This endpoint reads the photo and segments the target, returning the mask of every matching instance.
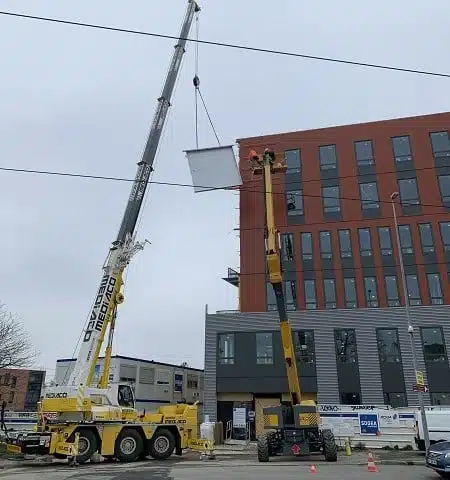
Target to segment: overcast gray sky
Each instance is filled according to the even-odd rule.
[[[0,166],[64,171],[133,178],[142,151],[175,41],[107,32],[0,16],[2,75]],[[51,376],[57,358],[71,356],[99,283],[102,265],[111,241],[115,238],[131,184],[0,172],[0,221],[2,226],[0,300],[21,316],[41,354],[38,364],[49,368]],[[192,366],[203,367],[204,306],[207,302],[212,310],[237,308],[236,290],[221,280],[228,266],[238,266],[238,240],[233,229],[237,224],[237,198],[228,192],[194,194],[193,189],[152,185],[138,236],[153,243],[135,258],[127,276],[126,301],[121,308],[115,339],[115,353],[170,362],[188,361]],[[450,110],[449,80],[206,46],[200,46],[200,86],[223,144],[232,143],[240,137]],[[275,4],[266,0],[203,0],[200,21],[200,38],[222,41],[450,73],[447,51],[450,6],[446,0],[433,0],[432,4],[408,0],[362,2],[355,0],[308,2],[281,0]],[[46,0],[1,0],[0,9],[177,35],[187,2],[183,0],[164,2],[137,0],[130,2],[111,0],[60,2]],[[189,44],[157,163],[154,180],[185,183],[192,181],[183,150],[195,146],[193,93],[194,47]],[[216,145],[203,112],[200,121],[200,146]]]

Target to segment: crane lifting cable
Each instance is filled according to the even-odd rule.
[[[206,191],[231,188],[242,185],[242,181],[232,145],[222,146],[211,116],[208,109],[200,88],[199,67],[199,12],[197,12],[196,19],[196,38],[194,56],[195,54],[195,70],[193,79],[195,107],[195,142],[196,148],[191,150],[185,150],[191,173],[195,193]],[[200,99],[212,130],[217,141],[218,147],[214,147],[199,149],[199,128],[198,101]]]

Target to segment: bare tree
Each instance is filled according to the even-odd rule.
[[[10,368],[15,367],[17,368],[30,367],[36,358],[37,352],[33,349],[31,341],[29,339],[29,335],[25,330],[23,325],[18,316],[11,313],[6,309],[4,305],[0,303],[0,368]]]

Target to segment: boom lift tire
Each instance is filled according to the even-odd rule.
[[[323,451],[325,458],[326,462],[337,462],[337,447],[334,435],[332,431],[328,429],[322,430],[323,446]]]
[[[141,454],[144,448],[143,440],[140,434],[136,430],[128,428],[129,429],[123,429],[117,438],[115,445],[115,457],[121,462],[133,462],[137,460]]]
[[[165,460],[171,456],[175,448],[176,444],[176,440],[173,433],[167,429],[158,429],[151,440],[150,454],[154,459],[159,460]]]
[[[262,434],[258,439],[257,446],[258,458],[259,462],[269,462],[269,456],[270,458],[269,449],[269,438],[268,434]]]
[[[79,433],[79,453],[76,457],[77,463],[82,464],[86,463],[94,454],[98,448],[98,442],[97,437],[94,432],[90,429],[81,428],[76,431]]]

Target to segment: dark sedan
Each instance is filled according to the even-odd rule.
[[[444,478],[450,478],[450,442],[444,441],[446,442],[439,442],[431,445],[427,452],[425,459],[426,466],[434,470]]]

